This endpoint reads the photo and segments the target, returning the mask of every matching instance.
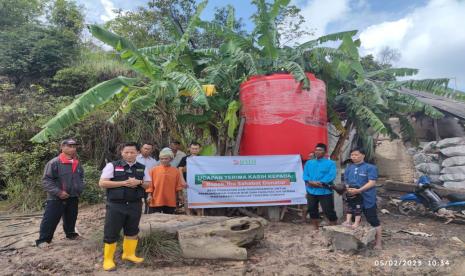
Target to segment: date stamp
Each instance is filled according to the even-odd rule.
[[[446,267],[451,265],[451,262],[449,260],[437,259],[382,259],[380,260],[376,260],[374,261],[374,265],[380,267],[420,267],[424,266],[435,267]]]

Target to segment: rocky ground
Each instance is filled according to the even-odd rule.
[[[395,207],[387,204],[388,199],[382,199],[381,207],[391,210],[391,214],[379,214],[384,228],[384,250],[377,251],[370,248],[357,252],[334,252],[327,246],[322,234],[313,230],[310,224],[300,224],[289,222],[279,222],[271,223],[267,226],[264,240],[249,249],[249,257],[247,261],[199,260],[190,260],[172,261],[164,259],[147,260],[142,266],[134,266],[117,261],[118,270],[114,272],[105,272],[101,271],[102,251],[99,241],[102,234],[104,211],[104,205],[83,207],[79,215],[77,229],[86,239],[79,241],[66,241],[59,225],[52,248],[41,249],[31,246],[36,237],[40,216],[26,218],[22,217],[12,219],[10,215],[0,217],[0,244],[2,248],[0,262],[2,275],[171,275],[465,275],[465,245],[459,241],[465,241],[465,225],[449,224],[430,218],[400,216],[395,211]],[[427,233],[432,236],[415,236],[399,230]],[[5,246],[13,242],[13,246]]]

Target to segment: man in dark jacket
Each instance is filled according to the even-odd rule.
[[[73,139],[66,139],[61,144],[61,154],[49,161],[46,165],[43,178],[43,186],[47,194],[47,199],[44,213],[40,228],[40,233],[39,238],[36,242],[36,245],[41,248],[48,247],[53,238],[54,233],[61,218],[63,219],[63,229],[68,239],[75,239],[79,238],[79,234],[74,231],[78,213],[78,199],[84,188],[84,171],[77,158],[77,149],[78,143]]]
[[[102,171],[99,186],[106,189],[107,198],[104,231],[104,252],[103,269],[106,271],[116,270],[116,266],[114,259],[116,248],[116,244],[119,238],[122,229],[124,234],[122,260],[126,260],[135,263],[142,263],[144,259],[136,256],[136,250],[138,242],[139,224],[142,212],[142,203],[141,199],[144,198],[145,190],[151,181],[151,177],[145,166],[137,162],[136,159],[139,152],[139,144],[130,142],[122,145],[121,152],[122,159],[108,163]]]

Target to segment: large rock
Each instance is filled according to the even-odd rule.
[[[457,146],[444,148],[440,149],[440,152],[443,154],[448,157],[461,156],[465,156],[465,145],[460,145],[462,146]]]
[[[140,224],[140,236],[149,235],[151,231],[158,231],[170,234],[178,238],[179,243],[182,250],[183,257],[188,258],[247,260],[247,249],[242,247],[263,239],[264,237],[264,228],[268,222],[262,218],[252,218],[248,217],[234,218],[215,216],[207,216],[203,217],[179,215],[153,214],[148,215],[143,215]]]
[[[214,223],[206,225],[199,225],[182,229],[178,231],[178,238],[184,257],[189,258],[212,259],[222,259],[247,260],[247,250],[243,247],[256,242],[264,238],[264,228],[265,220],[261,219],[244,217],[231,219],[221,222]]]
[[[465,145],[465,138],[463,137],[455,137],[453,138],[447,138],[439,141],[436,145],[436,147],[440,148],[444,148],[461,145]]]
[[[439,174],[441,170],[441,168],[439,164],[435,163],[423,163],[415,166],[415,167],[417,170],[426,174]]]
[[[375,240],[376,231],[375,228],[369,227],[359,227],[355,229],[351,229],[347,227],[340,225],[336,225],[334,226],[329,226],[323,227],[323,233],[328,242],[333,248],[337,250],[348,251],[357,250],[361,249],[365,247],[371,242]]]
[[[465,165],[465,156],[453,156],[455,157],[451,157],[444,160],[441,165],[444,167],[461,166]]]

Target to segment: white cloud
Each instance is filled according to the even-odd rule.
[[[464,90],[465,86],[465,33],[462,22],[462,18],[465,13],[465,1],[455,0],[432,0],[425,6],[414,10],[398,21],[385,22],[370,26],[361,32],[362,50],[367,53],[377,54],[381,48],[387,46],[398,49],[402,55],[396,66],[414,67],[420,69],[419,78],[434,78],[443,77],[456,78],[458,88]],[[450,85],[455,89],[455,79]]]
[[[380,24],[370,26],[360,33],[360,38],[363,44],[365,50],[372,53],[377,51],[383,47],[388,45],[392,48],[399,48],[403,41],[407,32],[412,26],[412,20],[409,18],[404,18],[399,20],[390,22],[384,22]]]
[[[325,0],[311,0],[313,1],[308,1],[304,4],[300,4],[301,9],[301,13],[307,20],[303,27],[310,30],[314,30],[316,36],[318,37],[326,33],[326,29],[328,24],[339,20],[349,13],[350,9],[349,0],[333,0],[329,1]],[[365,1],[360,1],[361,4]]]
[[[105,14],[101,14],[99,18],[103,21],[108,21],[115,18],[116,17],[116,13],[113,11],[116,9],[113,2],[109,0],[100,0],[100,2],[102,5],[105,11]]]

